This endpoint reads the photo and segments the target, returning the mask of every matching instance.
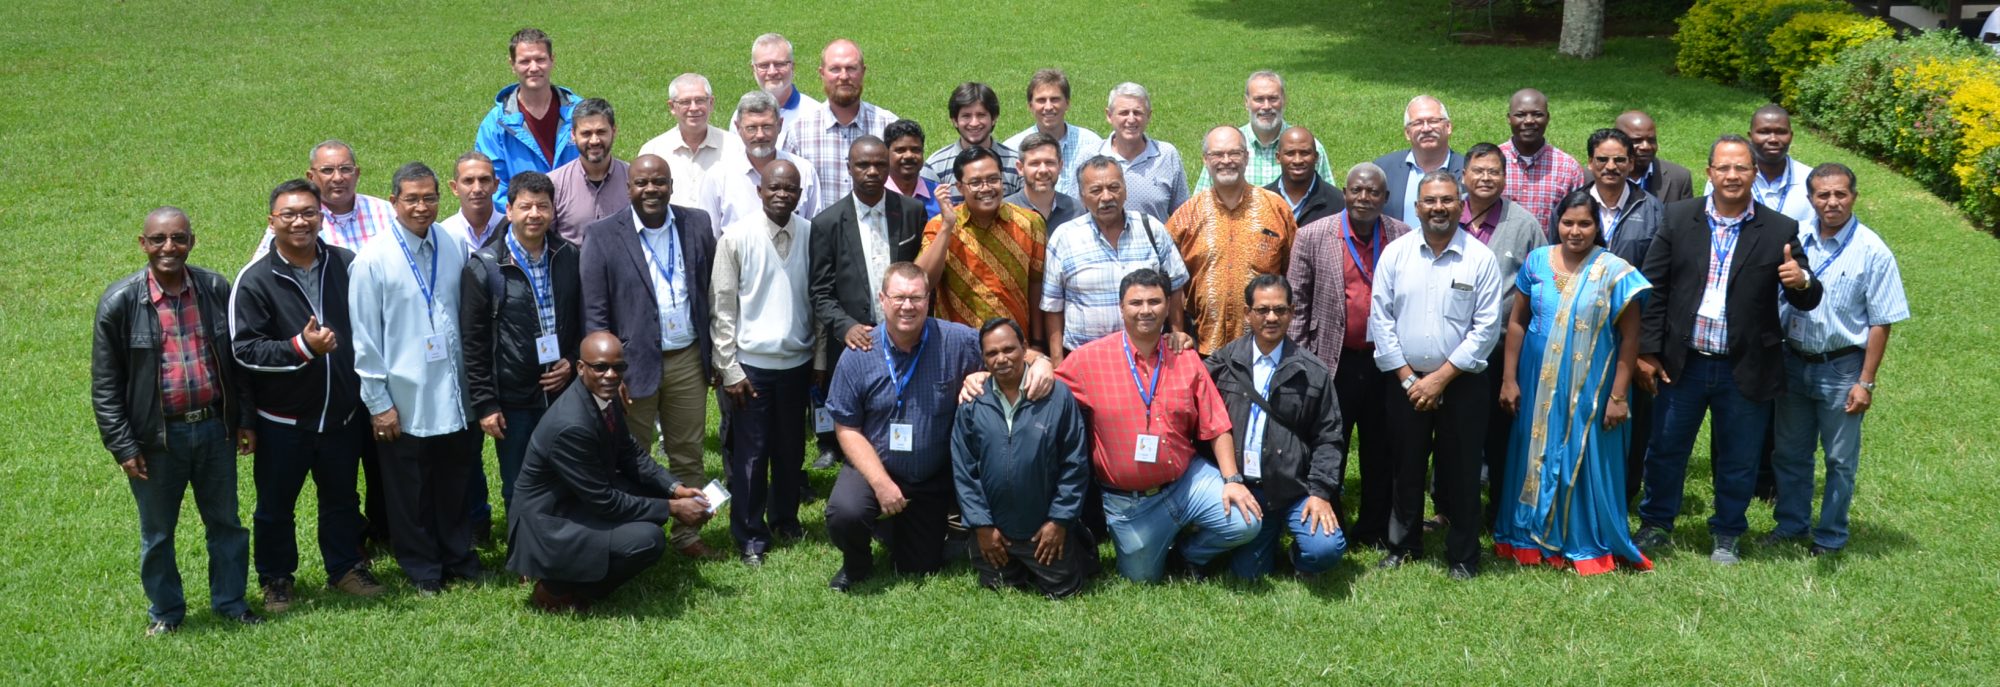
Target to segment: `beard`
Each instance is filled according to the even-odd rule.
[[[778,100],[781,106],[788,100],[793,89],[793,84],[789,79],[781,84],[761,86],[761,90]]]
[[[1282,111],[1276,110],[1254,111],[1251,123],[1252,131],[1261,137],[1275,135],[1281,132],[1283,126]]]
[[[844,108],[856,105],[861,99],[861,89],[857,87],[847,87],[837,86],[826,93],[828,102]]]
[[[776,153],[776,149],[774,145],[765,144],[760,146],[752,147],[747,150],[749,156],[762,159],[774,157]]]
[[[1215,171],[1211,174],[1213,182],[1217,185],[1223,185],[1232,186],[1240,182],[1243,177],[1241,170],[1219,171]]]

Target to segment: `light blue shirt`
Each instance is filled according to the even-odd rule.
[[[1504,289],[1500,271],[1489,247],[1456,228],[1443,253],[1434,256],[1422,230],[1412,231],[1388,245],[1381,256],[1372,282],[1371,307],[1368,323],[1369,340],[1375,344],[1374,358],[1380,370],[1393,371],[1407,364],[1418,373],[1432,373],[1448,361],[1463,372],[1481,372],[1500,334],[1500,304]]]
[[[1147,147],[1131,160],[1126,160],[1117,153],[1113,139],[1107,137],[1096,152],[1117,159],[1123,168],[1127,197],[1125,206],[1128,213],[1138,213],[1165,222],[1191,196],[1181,156],[1171,143],[1148,138]]]
[[[1781,299],[1780,312],[1790,344],[1808,353],[1825,353],[1853,346],[1866,346],[1870,327],[1893,324],[1911,318],[1895,257],[1881,237],[1854,218],[1832,238],[1821,238],[1816,217],[1811,223],[1801,223],[1799,237],[1817,279],[1824,285],[1824,296],[1816,309],[1802,312]]]
[[[1416,214],[1416,205],[1419,193],[1419,186],[1421,178],[1427,173],[1414,161],[1414,152],[1406,153],[1406,181],[1401,218],[1404,222],[1414,229],[1421,229],[1422,225]],[[1421,232],[1414,230],[1412,234]]]
[[[677,219],[670,206],[666,218],[659,229],[647,228],[633,209],[634,226],[638,227],[657,302],[663,352],[682,349],[693,344],[695,339],[690,314],[684,257],[678,238]],[[670,282],[662,272],[672,272],[673,277]]]
[[[1753,174],[1752,196],[1755,201],[1778,211],[1803,225],[1813,221],[1816,214],[1810,203],[1810,190],[1806,181],[1813,167],[1786,156],[1787,170],[1780,178],[1768,181],[1760,171]],[[1703,195],[1711,195],[1714,190],[1713,182],[1705,184]]]
[[[364,245],[351,265],[349,295],[356,369],[359,377],[361,398],[370,415],[396,409],[403,432],[420,437],[438,436],[467,429],[470,410],[458,323],[461,275],[468,253],[460,239],[441,225],[433,224],[422,239],[397,224],[396,230],[378,233]],[[444,359],[427,361],[426,338],[441,335]],[[418,272],[431,292],[429,303],[418,281]],[[431,273],[432,257],[436,257],[436,272]]]
[[[1266,422],[1262,408],[1252,403],[1247,420],[1248,426],[1243,446],[1243,472],[1247,478],[1261,478],[1261,448]],[[1285,350],[1285,341],[1281,340],[1269,354],[1258,354],[1253,360],[1253,384],[1257,393],[1268,401],[1271,379]]]
[[[1095,156],[1104,139],[1093,131],[1065,122],[1066,132],[1060,143],[1063,169],[1056,185],[1057,192],[1073,196],[1080,196],[1077,186],[1077,174],[1084,161]],[[1036,126],[1031,126],[1002,142],[1006,147],[1019,151],[1024,140],[1038,130]]]

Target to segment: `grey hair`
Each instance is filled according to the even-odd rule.
[[[744,114],[760,114],[770,112],[776,112],[779,108],[779,104],[773,96],[761,90],[752,90],[742,96],[735,111],[734,119],[739,121]]]
[[[162,222],[172,220],[178,220],[189,225],[191,234],[192,230],[191,219],[183,209],[175,206],[161,206],[149,212],[146,217],[146,224],[158,221]]]
[[[1084,171],[1097,169],[1110,168],[1123,173],[1123,166],[1114,158],[1107,155],[1098,154],[1085,160],[1078,168],[1077,175],[1079,179]]]
[[[1447,169],[1441,168],[1427,173],[1422,176],[1417,184],[1418,188],[1437,181],[1451,181],[1458,195],[1463,196],[1467,192],[1461,179]]]
[[[1134,82],[1124,82],[1113,87],[1107,100],[1107,110],[1115,106],[1115,100],[1119,97],[1133,97],[1141,100],[1149,111],[1152,109],[1150,97],[1150,93],[1142,86]]]
[[[479,161],[492,164],[491,158],[482,152],[475,149],[467,152],[458,157],[454,164],[454,171],[457,166],[469,161]]]
[[[1345,180],[1348,185],[1352,185],[1356,176],[1362,174],[1372,174],[1379,178],[1383,179],[1386,185],[1387,179],[1387,175],[1380,167],[1372,162],[1363,162],[1353,166],[1345,175]]]
[[[1421,94],[1412,98],[1406,106],[1404,116],[1404,125],[1407,126],[1411,120],[1409,113],[1410,109],[1420,102],[1425,101],[1436,103],[1439,109],[1441,118],[1447,121],[1451,120],[1447,109],[1441,100],[1427,94]]]
[[[678,76],[671,82],[667,92],[669,101],[677,99],[682,90],[697,83],[701,86],[703,93],[712,97],[713,93],[710,83],[704,76],[694,73],[685,73]]]
[[[309,153],[308,166],[312,165],[317,157],[317,153],[324,149],[331,147],[337,147],[347,151],[352,161],[356,158],[351,146],[342,141],[335,139],[329,139],[314,146],[310,149]]]
[[[1261,79],[1268,79],[1276,81],[1279,86],[1281,93],[1285,91],[1285,81],[1279,74],[1271,70],[1260,70],[1253,73],[1246,79],[1245,86],[1245,95],[1248,96],[1251,82]]]
[[[782,35],[777,33],[767,33],[757,37],[753,43],[753,61],[755,51],[759,49],[782,45],[786,52],[786,60],[790,61],[793,57],[793,47],[790,41]]]

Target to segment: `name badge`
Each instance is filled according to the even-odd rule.
[[[1243,453],[1242,472],[1246,479],[1261,479],[1261,447],[1246,446]]]
[[[889,447],[891,451],[900,451],[907,452],[913,450],[913,425],[904,423],[892,423],[890,426]]]
[[[1804,317],[1795,315],[1787,319],[1787,338],[1795,342],[1803,344],[1805,341],[1806,322]]]
[[[708,502],[707,509],[708,513],[714,513],[731,498],[731,494],[720,480],[713,480],[702,489],[703,499]]]
[[[835,431],[835,426],[828,409],[824,407],[814,408],[815,428],[815,434],[822,434],[831,433]]]
[[[445,360],[447,356],[446,342],[444,334],[432,334],[424,338],[423,343],[425,350],[425,362],[437,362]]]
[[[553,363],[561,357],[556,335],[551,334],[535,338],[535,345],[539,364],[546,364]]]
[[[1159,439],[1158,435],[1138,434],[1135,449],[1135,460],[1140,463],[1156,463],[1158,459]]]
[[[1725,296],[1721,289],[1706,289],[1698,309],[1697,314],[1703,317],[1711,319],[1720,319],[1724,318]]]

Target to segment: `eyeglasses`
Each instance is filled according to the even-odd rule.
[[[1753,171],[1753,167],[1746,165],[1712,165],[1708,168],[1713,172],[1724,173],[1748,174]]]
[[[1476,178],[1504,178],[1505,175],[1504,168],[1484,167],[1467,167],[1465,171],[1465,176]]]
[[[191,233],[175,233],[162,235],[147,235],[140,237],[153,247],[161,247],[170,242],[185,246],[191,246],[194,240]]]
[[[1269,95],[1265,96],[1256,96],[1249,99],[1253,105],[1263,107],[1276,107],[1283,104],[1284,100],[1284,96],[1280,95]]]
[[[1406,122],[1406,128],[1418,130],[1443,128],[1449,121],[1447,118],[1439,118],[1415,119]]]
[[[1004,183],[1004,177],[1000,176],[993,176],[989,177],[976,179],[965,179],[961,181],[962,185],[969,189],[974,189],[995,188],[1002,187]]]
[[[1604,164],[1617,164],[1621,165],[1627,163],[1631,159],[1627,156],[1596,156],[1593,158],[1597,163]]]
[[[795,62],[791,60],[786,60],[782,61],[770,61],[753,63],[753,67],[756,71],[763,72],[773,72],[791,68]]]
[[[921,305],[927,301],[928,295],[884,295],[883,298],[889,302],[896,305]]]
[[[741,125],[739,121],[737,131],[758,136],[769,134],[776,134],[779,130],[779,125],[773,124]]]
[[[320,218],[321,214],[318,210],[313,209],[297,212],[285,211],[274,214],[281,222],[288,223],[292,223],[301,220],[315,220]]]
[[[1209,159],[1226,160],[1241,160],[1247,158],[1247,152],[1243,150],[1227,150],[1223,151],[1212,151],[1204,152],[1204,157]]]
[[[1261,306],[1250,309],[1252,313],[1261,318],[1267,318],[1274,315],[1280,317],[1287,316],[1292,312],[1293,308],[1289,306]]]
[[[324,166],[315,168],[312,170],[323,176],[331,177],[337,174],[341,176],[352,176],[358,173],[358,167],[354,165],[350,164],[349,165],[333,166]]]
[[[628,363],[621,361],[614,363],[594,363],[584,362],[583,365],[601,374],[612,372],[623,374],[629,367]]]
[[[686,98],[669,101],[674,105],[681,107],[703,107],[711,105],[715,100],[711,97],[701,97],[699,98]]]

